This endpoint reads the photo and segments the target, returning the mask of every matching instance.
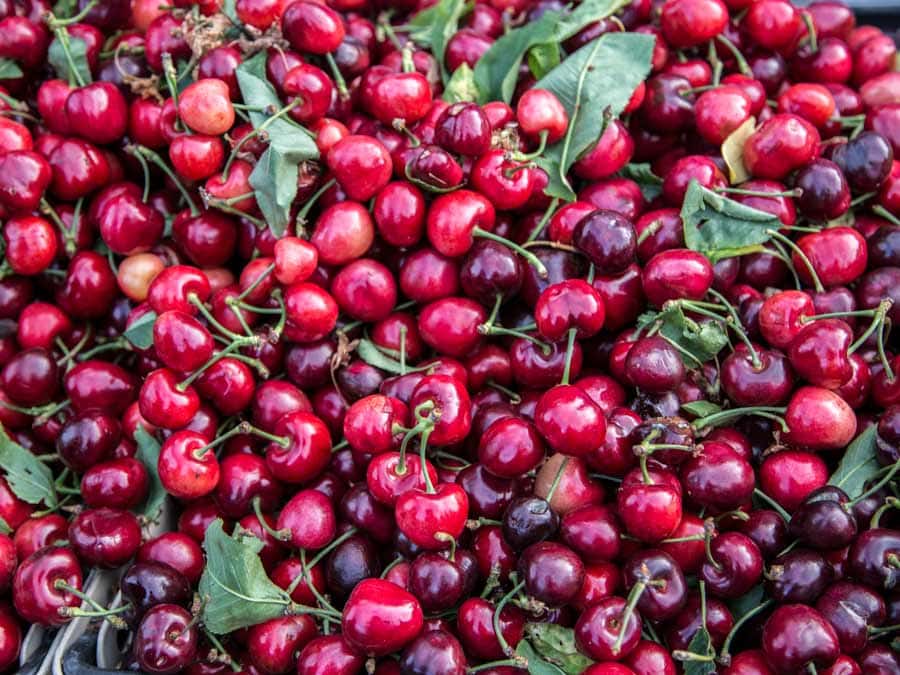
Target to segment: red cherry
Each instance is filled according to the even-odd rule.
[[[356,586],[345,604],[342,619],[342,631],[344,639],[361,653],[381,656],[400,650],[421,632],[423,621],[422,609],[417,599],[411,594],[390,582],[378,579],[365,579]]]
[[[399,496],[396,502],[395,513],[398,528],[415,544],[425,549],[431,550],[449,547],[450,540],[458,538],[463,532],[468,514],[468,499],[466,493],[457,485],[444,483],[438,486],[435,493],[430,493],[419,490],[410,490]]]

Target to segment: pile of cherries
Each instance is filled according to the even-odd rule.
[[[551,198],[543,153],[585,131],[578,107],[534,83],[549,68],[533,50],[512,73],[511,100],[480,100],[460,83],[503,36],[535,26],[547,11],[572,12],[562,0],[476,0],[467,4],[424,0],[130,0],[0,0],[0,539],[0,670],[16,670],[23,634],[33,624],[59,628],[81,615],[112,623],[131,644],[124,667],[149,673],[351,675],[571,674],[602,675],[885,675],[900,671],[900,491],[900,161],[900,75],[894,41],[833,0],[798,9],[787,0],[585,0],[607,10],[562,43],[562,58],[610,33],[634,32],[655,37],[649,74],[620,115],[595,119],[597,141],[565,171],[578,199]],[[94,568],[120,569],[121,603],[105,608],[84,591]],[[689,232],[686,195],[705,194],[704,223]],[[740,247],[758,216],[781,223]],[[172,512],[177,526],[152,538],[147,529]],[[249,101],[251,92],[269,92],[282,108]],[[256,79],[241,67],[253,58],[262,65]]]

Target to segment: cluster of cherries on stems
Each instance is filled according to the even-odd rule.
[[[0,670],[16,669],[24,630],[93,616],[131,634],[127,667],[149,673],[297,675],[513,675],[526,672],[556,675],[884,675],[900,673],[900,501],[900,342],[900,78],[894,41],[833,0],[798,9],[786,0],[632,0],[564,40],[562,59],[608,34],[627,32],[654,37],[650,71],[619,116],[593,120],[600,139],[564,170],[578,198],[551,198],[544,156],[582,122],[552,91],[535,86],[533,53],[512,71],[511,103],[449,99],[448,75],[472,70],[497,41],[569,6],[559,0],[479,0],[462,7],[442,39],[417,37],[432,2],[361,0],[172,0],[0,0],[0,473]],[[740,237],[747,212],[780,220],[752,249],[710,257],[686,240],[685,197],[700,190],[726,221],[705,225]],[[232,582],[266,590],[265,602],[224,583],[221,557],[205,559],[215,532],[251,563]],[[93,568],[121,569],[121,604],[103,608],[84,589]],[[299,136],[315,155],[289,164],[298,180],[256,170]],[[284,107],[251,104],[242,66],[255,58],[265,67],[256,82]],[[177,513],[175,529],[149,537],[162,496]],[[271,209],[288,189],[288,227],[272,229]],[[266,602],[273,615],[256,624],[239,623]],[[723,155],[741,128],[737,162]],[[693,350],[719,336],[711,356]]]

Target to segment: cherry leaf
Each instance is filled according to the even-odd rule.
[[[542,659],[559,668],[568,675],[578,675],[594,662],[578,652],[575,643],[574,631],[570,628],[548,623],[528,623],[526,627],[526,635],[533,649],[539,654]]]
[[[876,457],[876,425],[869,425],[865,430],[861,432],[845,451],[838,467],[829,480],[829,484],[841,488],[852,499],[863,493],[865,483],[876,475],[881,468]]]
[[[255,199],[270,229],[278,239],[283,235],[291,221],[291,207],[297,194],[297,184],[299,172],[299,165],[291,161],[275,148],[270,146],[259,159],[249,178],[249,182],[255,193]]]
[[[549,182],[545,192],[550,196],[574,202],[575,194],[567,178],[568,171],[576,161],[596,144],[602,135],[609,120],[620,114],[627,104],[636,88],[650,72],[654,40],[653,36],[634,33],[608,33],[581,48],[566,58],[563,62],[535,84],[536,88],[545,89],[555,94],[568,113],[569,125],[565,136],[547,149],[536,162],[548,174]]]
[[[543,78],[554,68],[558,66],[561,58],[559,45],[555,42],[536,45],[528,51],[527,57],[529,68],[533,76],[537,79]]]
[[[696,180],[692,180],[685,195],[681,211],[686,246],[705,255],[714,263],[723,259],[760,251],[763,244],[770,240],[769,230],[777,230],[783,225],[777,216],[753,208],[716,193],[700,185]]]
[[[409,36],[416,42],[430,48],[433,55],[441,70],[442,79],[446,84],[450,77],[445,64],[445,56],[446,46],[458,29],[459,20],[472,7],[464,0],[441,0],[436,4],[417,13],[409,22],[414,29]]]
[[[527,670],[530,675],[566,675],[565,672],[556,666],[542,659],[538,653],[527,640],[521,639],[516,650],[516,655],[527,660]]]
[[[649,163],[629,163],[619,172],[622,176],[636,182],[639,186],[645,199],[649,202],[658,197],[661,193],[663,179],[654,174]]]
[[[149,479],[148,494],[141,508],[141,513],[149,519],[154,521],[159,515],[167,497],[167,493],[160,479],[158,471],[158,464],[161,444],[141,426],[137,427],[134,436],[137,448],[135,456],[146,468]]]
[[[720,405],[704,400],[689,402],[680,406],[682,410],[696,417],[704,417],[721,411],[723,409]]]
[[[30,504],[44,503],[48,508],[56,508],[58,501],[52,471],[31,452],[11,439],[4,428],[0,425],[0,466],[3,470],[7,483],[14,494],[20,499]]]
[[[66,33],[61,33],[64,39],[68,41],[68,50],[71,57],[71,62],[67,57],[60,36],[56,37],[50,45],[47,56],[48,60],[60,78],[66,80],[71,84],[80,83],[86,84],[92,82],[92,77],[87,57],[87,45],[83,39],[71,36]]]
[[[679,305],[671,305],[657,314],[648,313],[638,318],[638,326],[647,326],[659,323],[658,334],[665,338],[676,348],[686,367],[694,368],[714,358],[728,343],[728,338],[721,324],[714,321],[698,321],[686,316]]]
[[[237,528],[232,536],[225,534],[221,519],[216,519],[207,529],[203,544],[207,560],[207,564],[199,583],[199,594],[203,602],[202,619],[206,628],[212,633],[220,635],[254,625],[283,615],[290,602],[286,593],[268,578],[258,554],[264,544],[258,539]]]
[[[403,374],[404,371],[399,361],[386,354],[382,351],[371,341],[367,339],[361,339],[356,349],[358,355],[365,363],[381,370],[395,374]]]
[[[743,617],[763,603],[764,599],[764,588],[761,583],[751,589],[748,593],[729,602],[728,605],[735,622],[739,621]]]
[[[755,129],[756,123],[755,118],[751,117],[746,120],[726,138],[721,147],[721,154],[729,170],[729,179],[732,186],[742,183],[750,178],[750,174],[744,163],[743,156],[743,148],[747,139]]]
[[[18,78],[23,76],[23,72],[16,62],[10,59],[0,58],[0,80]]]
[[[123,335],[125,339],[135,347],[142,350],[150,348],[153,344],[153,327],[157,316],[155,312],[149,311],[142,315],[129,326],[125,331]]]
[[[475,83],[473,70],[466,63],[462,63],[454,72],[447,84],[442,95],[442,99],[448,103],[465,102],[472,102],[478,100],[478,89]]]
[[[705,625],[701,626],[691,641],[687,650],[690,654],[702,657],[714,656],[710,635]],[[716,664],[714,660],[704,660],[686,659],[682,661],[683,671],[684,675],[709,675],[716,672]]]

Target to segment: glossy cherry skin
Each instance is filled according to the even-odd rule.
[[[198,630],[191,622],[191,614],[185,609],[177,605],[169,604],[161,604],[149,609],[141,621],[135,633],[133,649],[134,658],[143,670],[153,673],[166,674],[178,672],[194,660],[197,650]]]
[[[814,126],[801,117],[787,114],[778,114],[763,123],[747,140],[744,145],[744,158],[748,169],[754,177],[780,180],[793,170],[805,165],[813,156],[819,140],[819,135]],[[782,2],[782,0],[767,0],[767,2]]]
[[[684,365],[678,353],[670,343],[661,337],[656,335],[639,339],[629,350],[625,363],[626,374],[631,383],[639,389],[652,393],[663,393],[675,389],[682,381],[685,374]]]
[[[133,557],[141,542],[141,529],[136,517],[127,511],[106,508],[86,509],[75,517],[69,527],[68,540],[81,560],[90,565],[111,568],[119,567]]]
[[[683,573],[676,561],[668,554],[658,550],[650,549],[633,554],[626,562],[622,572],[625,587],[630,591],[637,583],[648,584],[641,594],[637,607],[643,617],[653,621],[665,621],[675,616],[685,605],[687,598],[687,587]]]
[[[220,476],[220,466],[215,454],[211,449],[200,453],[209,441],[206,437],[196,432],[184,430],[175,433],[168,437],[161,446],[158,464],[160,480],[168,493],[183,499],[194,499],[211,493],[215,488]]]
[[[636,648],[640,640],[641,617],[636,610],[625,621],[624,612],[626,603],[625,599],[613,596],[602,600],[582,613],[575,626],[575,640],[579,651],[593,659],[600,661],[617,660],[625,657]],[[616,646],[622,632],[621,645],[617,651]]]
[[[840,581],[826,590],[816,603],[816,608],[832,626],[837,634],[842,653],[858,655],[869,643],[869,632],[884,623],[886,617],[885,604],[881,596],[867,586],[844,581]]]
[[[685,607],[675,618],[670,621],[665,631],[665,639],[671,649],[686,649],[702,624],[700,595],[694,591],[689,597]],[[734,620],[726,604],[711,594],[707,594],[706,624],[710,634],[712,644],[717,647],[721,646],[734,624]]]
[[[324,547],[334,538],[336,527],[336,518],[333,505],[327,496],[317,490],[307,489],[297,493],[284,505],[278,517],[277,526],[278,531],[287,531],[290,535],[290,543],[296,548],[315,550]]]
[[[121,437],[121,427],[114,416],[97,411],[87,411],[74,417],[63,426],[57,438],[56,447],[64,463],[72,469],[78,471],[85,471],[94,465],[111,457]]]
[[[840,652],[837,635],[828,622],[816,611],[804,605],[782,605],[770,616],[763,629],[762,644],[767,660],[779,674],[796,673],[806,668],[808,663],[813,663],[817,667],[828,667],[835,661]]]
[[[365,658],[340,635],[318,637],[309,642],[300,653],[297,664],[297,675],[319,675],[324,672],[333,675],[355,675],[364,664]]]
[[[759,311],[759,325],[762,335],[770,345],[785,350],[803,327],[803,318],[814,315],[815,310],[812,298],[807,294],[801,291],[786,290],[773,294],[766,299]]]
[[[504,478],[514,478],[535,468],[544,456],[544,445],[534,426],[525,420],[514,418],[508,418],[495,421],[480,439],[478,449],[479,459],[485,469],[497,476]]]
[[[877,528],[861,533],[854,543],[849,552],[848,561],[851,572],[854,578],[875,588],[891,589],[896,585],[898,577],[897,569],[891,565],[888,559],[900,549],[900,539],[895,531],[881,528]]]
[[[82,574],[77,558],[70,548],[50,546],[39,550],[20,563],[13,582],[12,595],[15,608],[18,615],[28,622],[51,626],[65,624],[69,619],[65,608],[81,606],[81,600],[67,591],[55,587],[56,582],[60,581],[78,590],[82,589]]]
[[[351,135],[340,140],[328,151],[327,164],[349,197],[358,201],[367,201],[389,182],[392,170],[391,157],[384,145],[374,138],[358,135]]]
[[[459,154],[478,157],[485,153],[490,148],[491,128],[490,121],[478,105],[470,103],[461,102],[450,105],[442,112],[435,125],[435,142],[451,152]]]
[[[859,279],[866,270],[868,255],[866,242],[856,229],[846,227],[828,228],[819,233],[805,235],[797,240],[797,245],[809,260],[823,284],[829,287],[847,285]],[[796,252],[791,257],[803,282],[811,285],[811,278],[805,265],[800,260]]]
[[[254,666],[262,672],[271,675],[276,675],[290,671],[295,667],[298,654],[318,634],[314,620],[309,615],[299,615],[272,619],[251,627],[247,637],[248,652]]]
[[[701,567],[701,576],[711,591],[724,598],[739,597],[751,589],[759,580],[762,574],[763,562],[761,554],[755,543],[748,536],[735,532],[728,532],[719,535],[712,540],[711,550],[714,562],[708,561]]]
[[[342,619],[343,637],[355,648],[365,654],[380,656],[400,650],[420,632],[423,624],[422,608],[417,599],[411,594],[392,583],[378,579],[366,579],[359,583],[350,595],[344,607]]]
[[[701,300],[712,284],[713,274],[712,267],[708,260],[700,254],[686,249],[674,249],[657,253],[646,265],[643,272],[643,288],[648,301],[659,308],[668,300],[682,298],[692,300]]]
[[[46,350],[38,348],[20,352],[11,358],[0,372],[0,381],[6,394],[17,404],[25,407],[40,406],[49,402],[56,396],[59,386],[59,371],[54,360]]]
[[[789,403],[785,415],[790,431],[788,436],[791,442],[799,446],[815,450],[840,448],[846,446],[855,436],[857,428],[856,416],[852,409],[840,396],[828,390],[817,387],[803,387],[796,390]]]
[[[681,476],[686,495],[699,505],[716,510],[725,511],[736,508],[746,503],[752,494],[755,486],[755,479],[752,468],[749,462],[724,443],[710,441],[702,444],[700,453],[692,455],[680,468]]]
[[[624,659],[624,663],[632,669],[636,675],[675,675],[676,671],[675,663],[669,654],[668,650],[657,643],[647,640],[641,640],[635,649],[630,652]]]
[[[416,545],[429,550],[441,549],[449,547],[449,539],[457,539],[463,531],[468,513],[468,498],[464,490],[457,485],[444,483],[438,486],[434,494],[419,490],[410,490],[399,496],[396,502],[395,513],[398,528]]]
[[[592,286],[579,279],[571,279],[552,285],[542,292],[535,307],[535,320],[540,334],[548,340],[556,342],[566,336],[570,329],[575,329],[577,337],[582,339],[593,336],[603,327],[606,312],[602,298]]]
[[[446,445],[462,441],[468,434],[471,428],[471,401],[462,382],[447,375],[435,374],[424,377],[415,387],[409,402],[409,409],[414,410],[424,404],[433,404],[432,410],[436,420],[428,441],[437,445]]]
[[[127,103],[121,92],[114,84],[107,82],[95,82],[73,90],[66,99],[65,106],[66,116],[71,129],[87,140],[101,145],[113,142],[121,138],[126,130],[128,119]]]
[[[410,565],[409,572],[408,589],[419,599],[424,611],[431,613],[443,611],[457,604],[463,593],[463,572],[457,564],[437,553],[427,552],[419,555]]]
[[[786,450],[767,456],[760,468],[760,488],[790,512],[797,508],[812,491],[824,485],[828,478],[828,470],[823,460],[812,453],[794,450]]]
[[[128,614],[129,619],[140,619],[147,610],[159,604],[174,604],[186,607],[192,596],[190,584],[178,571],[168,565],[152,562],[139,562],[130,566],[125,572],[120,582],[120,588],[124,599],[132,604],[132,609]]]
[[[535,410],[535,423],[538,430],[553,450],[569,455],[583,457],[596,449],[599,439],[606,434],[606,420],[601,411],[581,388],[571,385],[560,385],[549,390],[541,397]]]
[[[650,484],[644,484],[640,472],[633,470],[624,479],[617,496],[617,504],[619,515],[628,533],[645,542],[654,543],[669,536],[679,524],[682,515],[681,494],[680,486],[674,476],[659,471],[650,475],[654,482]]]

